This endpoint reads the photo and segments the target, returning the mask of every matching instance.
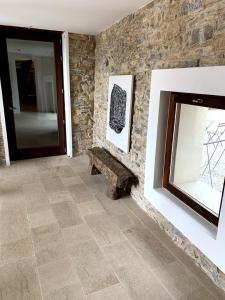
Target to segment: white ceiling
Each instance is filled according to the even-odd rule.
[[[89,34],[97,34],[109,27],[124,17],[140,8],[153,0],[0,0],[0,25],[5,25],[20,26],[65,31]]]

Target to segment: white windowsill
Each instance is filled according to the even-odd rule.
[[[182,183],[174,185],[179,188],[181,191],[186,193],[193,198],[197,200],[196,202],[198,203],[216,216],[218,217],[220,209],[221,197],[221,193],[202,182],[200,181],[194,181],[192,182],[188,182],[181,184]]]
[[[152,195],[151,200],[152,198],[151,204],[153,204],[155,208],[161,212],[168,220],[178,228],[178,224],[183,224],[183,226],[179,227],[182,233],[187,236],[191,234],[198,235],[198,234],[204,235],[211,239],[215,240],[217,236],[217,227],[205,219],[189,207],[178,198],[172,194],[164,188],[157,188],[152,190],[151,195]],[[174,214],[170,214],[173,210]]]

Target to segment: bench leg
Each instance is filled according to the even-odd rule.
[[[100,171],[96,168],[94,164],[93,164],[91,165],[90,166],[90,171],[91,175],[96,175],[100,174]]]
[[[115,200],[119,200],[117,199],[121,198],[122,194],[122,190],[112,185],[108,185],[107,191],[107,195],[110,199]]]

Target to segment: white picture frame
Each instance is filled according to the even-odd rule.
[[[128,153],[130,149],[130,142],[131,120],[132,109],[133,97],[133,87],[134,75],[119,75],[115,76],[109,76],[108,102],[107,121],[106,139],[113,144],[118,148],[124,152]]]

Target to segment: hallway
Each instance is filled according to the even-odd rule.
[[[107,198],[104,192],[106,184],[102,176],[90,176],[88,172],[88,162],[86,156],[70,159],[63,156],[15,162],[10,168],[0,168],[0,300],[7,300],[51,300],[143,300],[166,299],[191,300],[202,300],[225,299],[223,294],[213,284],[170,239],[144,212],[140,210],[130,197],[117,201],[113,201]]]

